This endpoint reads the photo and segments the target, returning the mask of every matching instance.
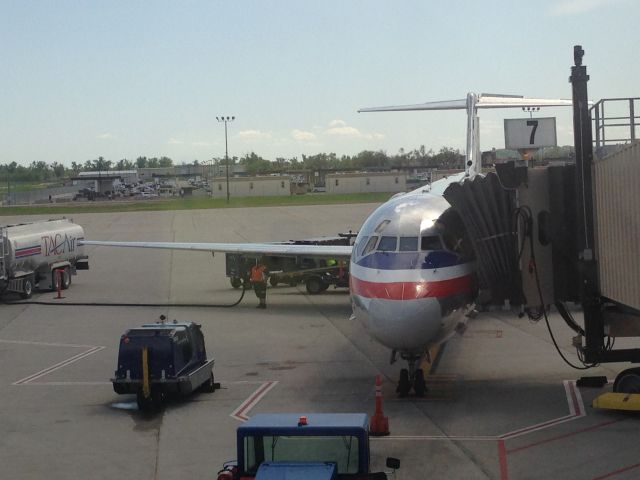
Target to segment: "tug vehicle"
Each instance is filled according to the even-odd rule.
[[[385,472],[370,472],[370,456],[368,426],[368,417],[365,413],[311,414],[288,414],[257,414],[237,428],[237,461],[227,462],[218,473],[217,480],[272,480],[290,478],[322,480],[345,479],[361,480],[387,479]],[[387,458],[387,467],[395,471],[400,465],[399,459]]]
[[[127,330],[120,338],[117,370],[111,380],[115,392],[119,394],[135,394],[139,410],[151,410],[159,408],[168,395],[187,395],[199,389],[206,392],[213,392],[220,385],[215,383],[213,371],[214,359],[207,359],[204,339],[200,325],[193,322],[178,322],[166,323],[166,318],[162,315],[159,323],[147,324]]]

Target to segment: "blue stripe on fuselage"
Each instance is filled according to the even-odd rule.
[[[401,270],[442,268],[461,264],[458,256],[452,253],[445,251],[433,251],[429,252],[375,252],[357,261],[356,264],[363,267],[384,270]]]

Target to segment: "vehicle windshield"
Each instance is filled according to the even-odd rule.
[[[255,475],[260,464],[265,461],[278,462],[332,462],[337,464],[338,474],[353,474],[358,473],[359,453],[358,437],[349,435],[339,436],[248,436],[244,438],[244,474]]]

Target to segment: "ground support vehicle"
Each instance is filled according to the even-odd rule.
[[[320,293],[332,285],[338,287],[348,287],[348,261],[344,261],[344,266],[340,267],[337,259],[322,259],[299,256],[284,256],[268,255],[252,257],[240,254],[228,253],[224,256],[226,260],[226,274],[234,288],[241,288],[244,279],[248,279],[251,267],[261,258],[263,258],[270,273],[269,281],[271,286],[282,284],[294,286],[301,282],[305,283],[308,292],[313,294]],[[301,245],[349,245],[354,233],[340,234],[335,237],[322,237],[282,242],[282,244]]]
[[[235,480],[246,479],[267,480],[289,478],[299,478],[325,480],[338,479],[387,479],[385,472],[370,473],[370,458],[368,424],[368,417],[365,413],[313,414],[257,414],[237,428],[237,462],[227,462],[218,474],[218,480]],[[395,469],[399,467],[399,460],[387,458],[387,467]]]
[[[187,395],[198,389],[212,393],[220,385],[215,383],[213,371],[214,359],[207,359],[204,339],[200,325],[192,322],[179,322],[165,323],[165,319],[161,317],[161,322],[150,324],[128,330],[122,335],[120,340],[117,369],[111,381],[115,392],[119,394],[136,394],[136,400],[141,411],[160,407],[167,395]]]
[[[88,259],[80,242],[84,239],[84,229],[67,218],[0,227],[0,293],[9,291],[18,293],[24,298],[29,298],[35,288],[54,290],[68,288],[77,270],[87,270],[89,266]]]
[[[306,290],[310,294],[318,294],[324,292],[331,286],[335,288],[342,287],[349,287],[349,273],[348,262],[337,262],[338,266],[329,266],[286,272],[277,272],[270,274],[269,281],[272,286],[276,286],[280,283],[296,284],[300,281],[304,282]],[[327,261],[323,260],[317,260],[316,263],[326,265]]]

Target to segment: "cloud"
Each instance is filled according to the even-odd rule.
[[[312,141],[316,140],[317,136],[315,134],[311,132],[294,129],[291,133],[291,136],[296,140],[306,142]]]
[[[582,14],[596,9],[610,5],[614,3],[618,3],[622,0],[560,0],[550,9],[550,13],[557,16]]]
[[[113,134],[109,133],[104,133],[97,135],[97,137],[95,138],[106,140],[114,139],[116,138]]]
[[[173,138],[168,138],[170,139],[166,142],[170,145],[179,145],[184,143],[184,141],[178,139],[171,137]]]
[[[247,141],[266,140],[271,139],[271,134],[257,130],[245,130],[239,132],[235,137],[241,140]]]
[[[204,141],[196,141],[191,143],[192,146],[201,147],[206,147],[214,145],[210,142]]]
[[[327,135],[345,138],[356,138],[370,140],[376,140],[383,139],[385,135],[378,133],[365,133],[354,127],[349,126],[342,120],[333,120],[329,123],[329,127],[323,132]]]
[[[331,128],[335,128],[346,127],[346,122],[342,120],[337,119],[330,122],[329,123],[329,127]]]

